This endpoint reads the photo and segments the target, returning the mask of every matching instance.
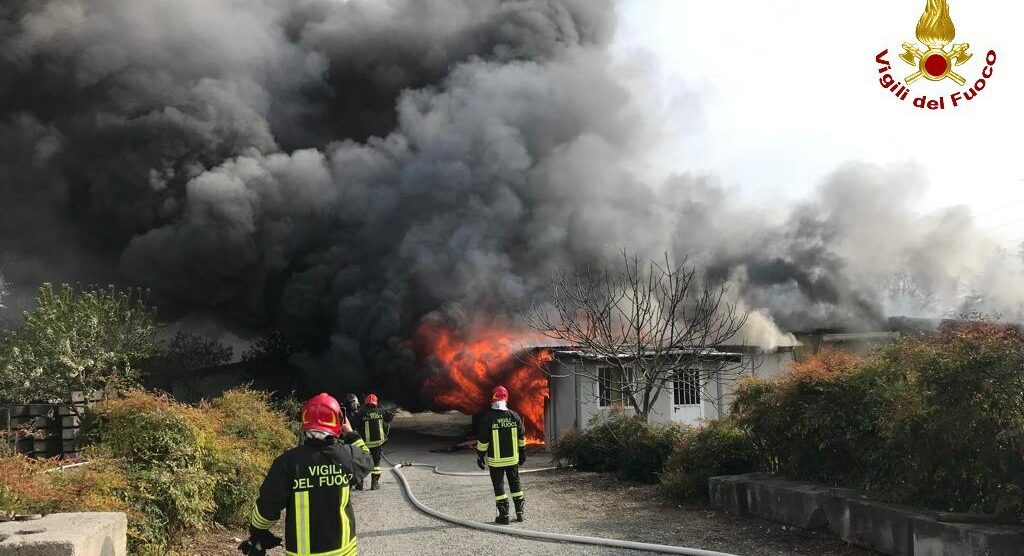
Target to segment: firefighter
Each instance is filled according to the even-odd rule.
[[[480,420],[477,438],[477,464],[480,469],[490,468],[490,475],[495,495],[498,514],[494,523],[505,525],[509,524],[509,495],[514,502],[517,521],[524,522],[524,494],[521,488],[518,468],[526,462],[525,439],[525,431],[522,420],[518,414],[507,407],[509,393],[503,386],[496,386],[491,394],[491,408]],[[504,481],[507,476],[510,494],[505,494]]]
[[[359,433],[362,429],[360,421],[360,404],[358,396],[354,393],[350,393],[345,396],[343,404],[350,424],[353,430]],[[359,491],[363,491],[363,481],[360,480],[354,483],[353,488]]]
[[[360,409],[360,404],[358,396],[355,394],[350,393],[345,396],[344,405],[347,414],[350,418],[356,415]],[[358,428],[352,423],[354,429],[358,432]]]
[[[357,420],[360,424],[360,430],[374,462],[371,477],[371,490],[378,490],[381,473],[380,463],[382,455],[382,447],[387,442],[390,424],[394,416],[393,412],[379,408],[377,396],[371,393],[366,396],[364,409],[359,412]],[[362,490],[361,480],[355,488]]]
[[[269,531],[286,509],[285,551],[290,556],[325,554],[337,556],[353,556],[357,554],[357,543],[355,517],[350,501],[350,485],[366,476],[371,471],[372,461],[368,449],[361,438],[341,416],[341,410],[337,401],[326,393],[322,393],[305,402],[302,409],[303,444],[285,452],[275,460],[262,484],[252,513],[248,539],[237,548],[247,556],[264,556],[267,550],[280,544],[281,540]]]

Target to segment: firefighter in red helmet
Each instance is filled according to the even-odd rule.
[[[282,540],[269,531],[285,510],[285,551],[290,555],[330,554],[337,556],[354,556],[357,552],[355,517],[350,502],[350,485],[361,480],[371,471],[372,461],[367,446],[344,418],[338,402],[328,394],[322,393],[307,401],[302,408],[303,444],[285,452],[275,460],[261,486],[251,517],[248,539],[237,548],[245,555],[262,556]]]
[[[526,462],[525,439],[525,431],[522,420],[518,414],[507,407],[509,392],[502,386],[496,386],[491,394],[491,409],[481,417],[477,438],[477,463],[481,470],[490,467],[490,475],[494,491],[498,515],[494,523],[509,524],[509,497],[511,496],[515,506],[517,521],[523,522],[525,499],[520,485],[519,466]],[[504,481],[507,476],[510,494],[505,494]]]
[[[362,433],[365,442],[370,451],[373,463],[371,478],[371,490],[378,490],[381,473],[380,463],[382,456],[382,447],[387,441],[390,430],[390,424],[394,416],[392,411],[384,410],[379,407],[377,395],[371,393],[366,396],[364,407],[358,414],[355,420],[358,424],[360,433]],[[362,480],[356,484],[356,490],[362,490]]]

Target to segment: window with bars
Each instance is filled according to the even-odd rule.
[[[598,383],[599,407],[607,407],[617,405],[621,405],[623,400],[622,387],[622,374],[620,369],[612,367],[598,367]]]
[[[678,373],[674,381],[674,385],[673,392],[675,405],[699,405],[701,402],[701,384],[699,371],[694,370],[692,371],[685,371]]]

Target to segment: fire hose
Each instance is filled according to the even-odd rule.
[[[691,548],[631,541],[530,530],[477,522],[448,515],[427,506],[417,499],[401,469],[405,467],[414,467],[431,468],[434,474],[462,477],[485,477],[488,473],[441,471],[438,466],[432,466],[428,464],[402,462],[396,465],[385,457],[385,461],[392,465],[391,471],[395,474],[409,502],[418,510],[437,519],[465,527],[490,532],[544,541],[559,542],[644,551],[667,554],[678,554],[692,556],[736,556],[731,554]],[[554,467],[524,470],[520,473],[533,473],[558,469]]]

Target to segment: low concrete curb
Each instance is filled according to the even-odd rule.
[[[773,521],[807,529],[827,529],[846,542],[895,556],[1024,556],[1024,527],[938,521],[936,512],[924,511],[871,501],[860,491],[830,487],[819,484],[774,477],[762,473],[716,477],[709,479],[709,494],[712,506],[741,515],[752,515]]]
[[[0,556],[126,556],[127,520],[124,513],[66,513],[48,515],[38,520],[0,523]]]

